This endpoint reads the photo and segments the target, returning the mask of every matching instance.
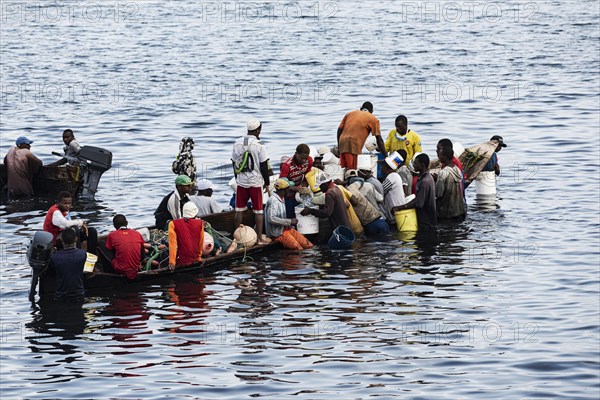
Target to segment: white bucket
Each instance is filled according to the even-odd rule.
[[[298,222],[297,227],[298,232],[302,234],[315,234],[319,232],[319,218],[312,215],[302,216],[301,212],[305,207],[296,207],[295,211]]]
[[[404,164],[404,160],[403,159],[397,151],[396,151],[389,155],[390,156],[385,159],[385,162],[394,170],[396,170]]]
[[[345,168],[343,168],[338,164],[325,164],[324,166],[324,170],[325,174],[329,177],[329,179],[334,181],[339,178],[342,182],[344,180],[345,170]]]
[[[377,163],[378,159],[377,155],[367,154],[358,155],[357,169],[362,170],[371,170],[373,176],[377,176]]]
[[[144,240],[145,241],[147,242],[151,240],[150,231],[148,228],[144,227],[144,228],[137,229],[137,233],[138,231],[142,236]]]
[[[496,176],[494,171],[481,171],[478,175],[476,179],[476,195],[496,195]]]
[[[86,252],[86,260],[84,266],[83,271],[87,273],[93,273],[95,265],[98,259],[98,257],[92,253]]]

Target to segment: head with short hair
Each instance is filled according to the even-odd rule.
[[[326,193],[329,189],[331,185],[331,180],[324,182],[319,186],[321,191],[321,192]]]
[[[365,101],[361,107],[361,110],[365,110],[371,113],[373,113],[374,108],[372,103],[367,101],[366,103]]]
[[[402,136],[406,134],[408,131],[408,121],[407,117],[403,115],[399,115],[395,120],[395,127],[398,134]]]
[[[120,229],[121,227],[125,227],[128,225],[128,221],[127,221],[125,216],[121,214],[118,214],[114,216],[113,221],[113,225],[115,228],[116,229]]]
[[[430,159],[428,155],[424,153],[421,153],[416,156],[414,160],[414,167],[415,171],[420,172],[424,172],[428,170],[429,168]]]
[[[77,234],[73,228],[67,228],[61,232],[61,240],[64,246],[67,247],[73,246],[76,242],[77,238]]]
[[[65,212],[71,211],[70,210],[72,206],[72,194],[66,191],[61,191],[58,195],[58,200],[57,205],[60,211]]]
[[[451,140],[447,138],[446,138],[439,140],[436,147],[436,153],[439,159],[441,152],[441,150],[444,148],[448,148],[452,150],[453,150],[453,145]]]
[[[401,156],[402,160],[406,160],[407,158],[407,154],[406,150],[402,149],[398,149],[400,150],[396,150],[400,156]]]
[[[73,132],[71,129],[67,129],[65,130],[64,130],[62,135],[63,141],[66,144],[64,145],[68,145],[75,139],[74,136]]]
[[[305,164],[307,161],[309,157],[310,153],[310,149],[308,145],[304,144],[300,144],[296,147],[296,151],[294,155],[294,160],[296,164],[301,165]]]

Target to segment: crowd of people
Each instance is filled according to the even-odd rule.
[[[422,152],[421,137],[408,126],[408,117],[399,115],[385,141],[381,136],[379,120],[373,115],[373,105],[367,101],[361,107],[346,114],[338,127],[336,145],[332,148],[321,146],[316,150],[303,143],[297,145],[294,154],[281,158],[279,175],[275,178],[266,146],[259,141],[263,126],[255,117],[247,121],[246,134],[238,138],[233,145],[231,158],[234,175],[232,204],[235,211],[235,226],[241,225],[244,212],[251,206],[254,217],[257,244],[262,246],[276,240],[285,248],[299,250],[312,248],[311,241],[296,230],[298,214],[328,219],[331,230],[344,225],[358,235],[363,233],[370,236],[387,235],[395,222],[395,212],[416,208],[419,233],[435,232],[439,220],[461,221],[466,215],[465,180],[462,166],[449,139],[439,139],[436,148],[438,162],[432,163],[429,156]],[[181,140],[179,152],[171,168],[176,175],[174,190],[164,197],[155,211],[155,227],[168,234],[168,267],[193,264],[208,256],[235,250],[235,240],[227,247],[205,232],[202,216],[222,212],[223,208],[212,197],[214,186],[207,180],[198,180],[193,153],[194,140],[188,136]],[[82,221],[70,217],[71,194],[63,192],[58,197],[58,202],[49,209],[44,222],[44,230],[52,233],[58,250],[52,257],[52,264],[59,275],[72,273],[85,257],[73,249],[80,243],[86,243],[88,251],[107,258],[113,272],[121,274],[128,279],[135,279],[151,245],[136,231],[128,228],[126,216],[119,214],[113,218],[114,231],[109,234],[105,242],[97,243],[97,232]],[[28,175],[42,164],[30,151],[31,140],[21,136],[4,160],[14,170],[22,170]],[[79,279],[63,278],[59,282],[58,297],[67,300],[80,297]],[[60,163],[69,162],[79,147],[71,130],[64,132],[65,157]],[[378,150],[383,157],[376,165],[359,162],[364,146],[370,151]],[[32,193],[31,184],[10,186],[13,196]],[[501,173],[495,152],[484,169]],[[498,142],[496,152],[507,146],[499,135],[490,139]],[[214,245],[207,250],[207,236]]]

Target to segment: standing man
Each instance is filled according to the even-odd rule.
[[[380,125],[379,121],[373,114],[373,104],[365,101],[360,110],[355,110],[347,113],[339,125],[337,133],[337,139],[340,156],[340,164],[342,168],[357,169],[357,165],[358,155],[362,153],[362,149],[367,138],[371,134],[376,137],[378,149],[381,153],[385,153],[385,145],[380,135]]]
[[[263,210],[263,190],[268,190],[269,180],[269,159],[266,149],[260,142],[259,138],[262,127],[261,121],[251,117],[247,122],[247,135],[240,138],[234,144],[231,158],[233,165],[237,185],[235,209],[236,213],[235,218],[235,226],[239,226],[242,222],[243,213],[247,208],[247,203],[250,198],[252,205],[252,209],[255,215],[255,223],[258,240],[257,244],[266,244],[271,241],[263,234],[264,219]]]
[[[404,157],[404,165],[408,166],[408,164],[415,154],[422,151],[421,139],[418,134],[408,128],[408,121],[407,117],[403,115],[399,115],[395,121],[395,129],[392,129],[389,133],[385,143],[385,148],[386,152],[391,153],[395,151],[403,150],[406,151],[406,157]]]
[[[435,183],[433,178],[429,171],[429,166],[430,160],[427,154],[421,153],[415,157],[413,164],[415,171],[419,173],[418,179],[416,187],[415,198],[404,205],[393,207],[392,213],[405,209],[416,208],[418,223],[418,229],[420,233],[424,233],[436,231],[437,227],[436,202]]]
[[[189,196],[193,188],[193,182],[189,176],[183,175],[178,175],[175,180],[176,190],[165,196],[154,213],[155,219],[155,225],[157,229],[166,230],[167,223],[171,220],[182,218],[182,211],[184,204],[191,200]]]
[[[86,251],[76,248],[77,234],[72,228],[67,228],[62,233],[63,248],[52,254],[50,264],[50,268],[56,272],[56,291],[54,299],[61,302],[83,302],[85,293],[83,281],[83,270],[86,259]]]
[[[33,142],[23,135],[16,140],[16,147],[11,148],[5,156],[4,161],[7,170],[8,180],[8,195],[10,199],[31,198],[34,193],[32,181],[33,177],[44,163],[30,151],[31,145]]]
[[[463,175],[459,168],[454,164],[452,159],[454,156],[453,150],[449,148],[443,148],[439,154],[439,161],[443,166],[437,174],[435,191],[437,200],[436,205],[437,215],[438,219],[455,219],[460,220],[464,219],[466,212],[466,207],[463,195],[463,190],[462,181]]]

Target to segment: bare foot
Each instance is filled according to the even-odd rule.
[[[226,253],[230,253],[236,250],[238,245],[237,242],[238,241],[233,240],[233,241],[229,247],[228,248],[226,252]]]

